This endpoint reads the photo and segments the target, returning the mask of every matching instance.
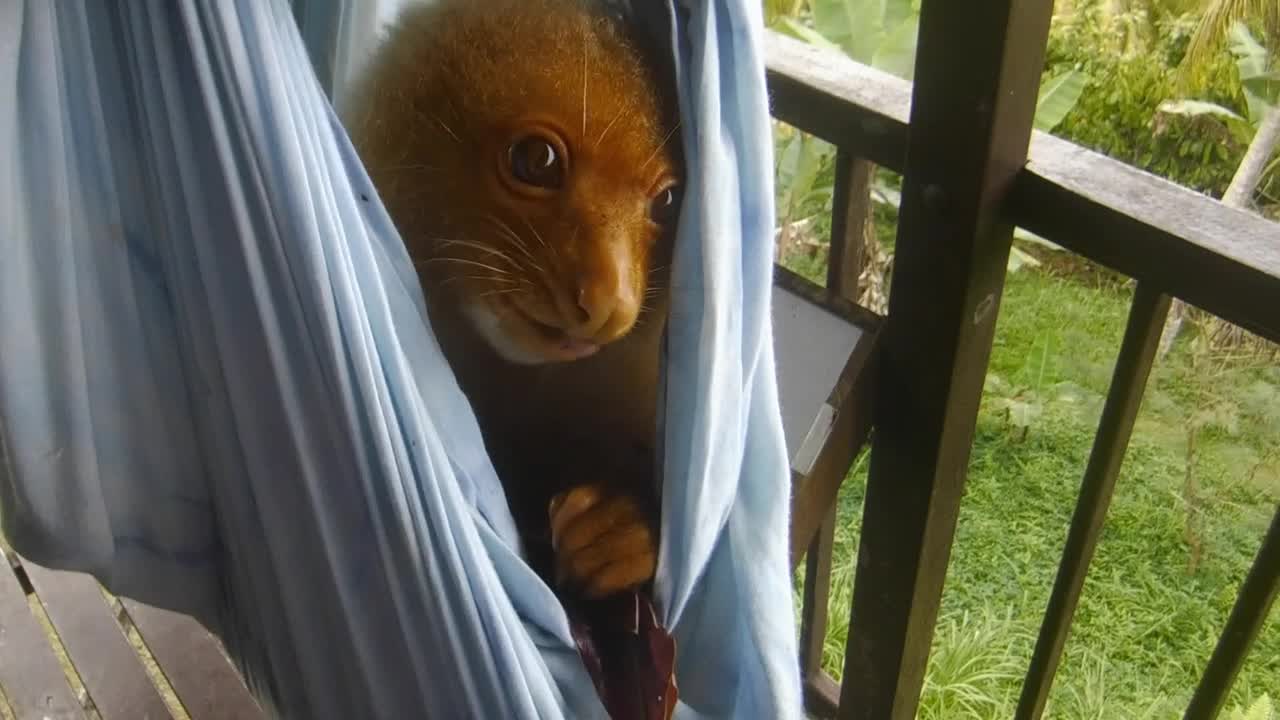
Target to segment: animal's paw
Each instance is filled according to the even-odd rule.
[[[564,492],[552,499],[549,509],[557,584],[574,587],[592,598],[599,598],[642,585],[652,579],[656,565],[656,543],[654,530],[642,506],[633,497],[612,493],[598,485],[583,485]]]

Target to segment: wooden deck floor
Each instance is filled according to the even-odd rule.
[[[7,548],[0,548],[5,560],[0,563],[0,716],[9,720],[260,720],[264,717],[215,638],[191,618],[108,595],[95,580],[83,574],[53,571],[23,561]]]

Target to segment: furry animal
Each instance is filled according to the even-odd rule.
[[[654,574],[658,517],[655,447],[659,347],[665,319],[671,243],[680,200],[681,160],[670,86],[642,42],[622,25],[582,0],[443,0],[407,10],[396,22],[359,81],[344,122],[420,273],[434,332],[473,408],[521,532],[529,561],[544,577],[587,598],[603,597],[647,584]]]

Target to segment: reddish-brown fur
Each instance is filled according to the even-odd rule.
[[[653,573],[656,514],[653,458],[658,350],[666,308],[665,286],[672,226],[651,220],[652,204],[679,181],[679,140],[666,97],[631,39],[574,0],[448,0],[405,13],[371,62],[350,103],[347,126],[383,200],[419,268],[434,331],[475,411],[535,567],[549,574],[553,569],[593,596],[644,583]],[[511,147],[530,134],[549,139],[565,170],[558,189],[528,185],[512,167]]]

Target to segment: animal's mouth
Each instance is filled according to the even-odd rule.
[[[511,315],[526,327],[528,331],[525,344],[535,346],[530,349],[543,356],[548,361],[569,361],[587,357],[597,352],[600,348],[600,344],[591,340],[574,337],[561,328],[541,321],[517,302],[507,300],[506,304]]]

